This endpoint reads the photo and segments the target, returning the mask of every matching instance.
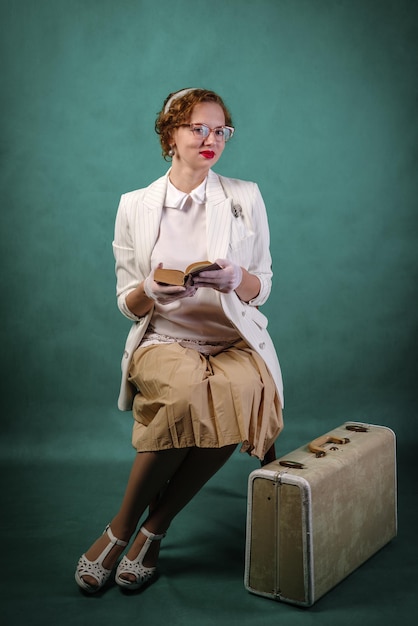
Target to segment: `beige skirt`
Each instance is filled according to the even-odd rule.
[[[204,355],[194,349],[184,347],[176,343],[152,345],[138,348],[134,354],[128,378],[138,391],[134,398],[133,409],[134,423],[132,441],[134,447],[140,452],[189,447],[216,448],[228,445],[242,443],[241,450],[262,459],[283,428],[282,410],[274,382],[262,358],[243,341],[239,340],[232,346],[213,356]]]

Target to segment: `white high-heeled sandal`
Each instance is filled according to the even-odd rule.
[[[94,561],[90,561],[84,554],[80,557],[75,574],[75,579],[80,588],[89,593],[94,593],[103,587],[109,578],[113,570],[111,568],[110,570],[103,567],[103,562],[113,547],[116,545],[123,547],[127,546],[128,542],[117,539],[113,534],[109,525],[107,525],[103,533],[108,535],[110,541],[109,543],[102,552]],[[83,578],[83,576],[91,576],[97,581],[97,585],[89,585]]]
[[[152,542],[163,539],[166,534],[155,534],[148,531],[145,527],[141,527],[140,532],[146,536],[147,538],[138,555],[133,561],[124,556],[118,566],[115,578],[115,582],[122,587],[133,591],[138,589],[153,579],[157,571],[157,567],[146,567],[143,565],[143,561]],[[133,574],[136,580],[132,581],[127,579],[121,578],[121,574]]]

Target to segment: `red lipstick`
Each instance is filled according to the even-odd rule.
[[[211,159],[214,158],[215,155],[214,151],[208,150],[204,150],[206,151],[201,151],[200,153],[203,157],[207,159]]]

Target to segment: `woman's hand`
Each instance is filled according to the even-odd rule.
[[[154,270],[152,270],[149,276],[145,280],[143,284],[144,291],[147,297],[162,305],[166,305],[183,298],[192,297],[196,292],[196,286],[174,286],[162,285],[154,281]],[[162,262],[157,267],[162,268]]]
[[[241,267],[226,259],[217,259],[216,262],[222,269],[218,270],[203,271],[194,279],[193,283],[195,287],[207,287],[212,288],[223,293],[228,293],[234,291],[241,283],[243,276],[243,271]]]

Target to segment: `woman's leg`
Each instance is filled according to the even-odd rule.
[[[188,449],[188,453],[172,477],[158,502],[144,522],[145,528],[152,533],[159,534],[166,532],[175,516],[183,509],[205,484],[224,464],[234,452],[236,445],[230,445],[220,448],[211,449],[203,448],[194,448]],[[152,567],[156,565],[160,541],[153,541],[144,559],[144,567]],[[137,536],[127,554],[128,559],[135,560],[146,538],[142,533],[138,532]],[[120,577],[130,580],[135,580],[133,574],[125,573]]]
[[[149,504],[158,494],[188,455],[189,449],[173,449],[156,452],[137,453],[134,461],[120,508],[117,514],[110,523],[111,530],[116,537],[123,541],[128,541],[135,530],[141,516]],[[109,543],[109,537],[105,534],[95,541],[85,554],[86,558],[94,562]],[[124,548],[114,546],[104,560],[103,565],[106,569],[112,569]],[[97,585],[97,581],[94,577],[86,575],[82,578],[91,586]]]

